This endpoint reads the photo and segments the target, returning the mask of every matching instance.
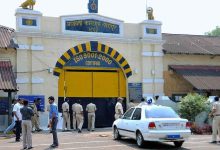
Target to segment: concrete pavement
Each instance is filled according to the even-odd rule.
[[[59,150],[96,150],[130,150],[139,149],[136,144],[134,140],[126,138],[119,141],[113,141],[112,136],[111,128],[105,128],[103,129],[98,129],[94,132],[89,132],[85,129],[80,135],[76,132],[59,132],[58,135],[60,146],[56,149]],[[184,143],[181,149],[184,150],[218,150],[220,147],[220,143],[216,144],[210,144],[209,142],[211,139],[211,135],[192,135],[189,140]],[[33,137],[33,144],[34,150],[49,150],[49,147],[52,143],[52,134],[45,132],[39,133],[34,133],[32,139]],[[0,150],[17,150],[22,149],[22,142],[17,143],[14,138],[10,138],[6,139],[4,138],[0,138]],[[144,148],[145,149],[154,150],[159,149],[163,150],[172,149],[176,149],[172,143],[149,142],[148,142]]]

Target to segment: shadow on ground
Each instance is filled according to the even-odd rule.
[[[173,143],[174,142],[165,142],[167,143],[159,142],[145,142],[144,146],[142,147],[144,148],[139,148],[137,145],[135,140],[127,138],[123,138],[120,140],[118,140],[119,143],[124,144],[130,147],[137,149],[142,149],[157,150],[165,150],[163,149],[169,150],[167,149],[174,150],[190,150],[188,149],[183,147],[179,148],[176,148]]]

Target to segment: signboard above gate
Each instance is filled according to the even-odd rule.
[[[116,36],[122,36],[123,34],[123,21],[118,20],[106,17],[96,14],[86,14],[84,15],[79,15],[63,16],[61,17],[62,25],[62,32],[65,33],[75,34],[86,35],[100,35],[109,36],[107,35]]]
[[[95,52],[84,52],[86,53],[81,53],[77,55],[76,55],[65,64],[65,66],[73,66],[83,68],[81,67],[90,68],[119,68],[118,64],[110,57],[107,55],[103,53]]]
[[[87,19],[85,20],[78,20],[66,21],[65,24],[65,29],[67,30],[74,31],[91,32],[99,32],[104,33],[119,34],[119,25],[107,22],[97,20],[93,19]]]

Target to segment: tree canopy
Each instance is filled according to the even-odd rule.
[[[207,101],[206,97],[203,96],[196,93],[190,93],[182,99],[181,100],[179,107],[179,112],[181,117],[188,119],[188,120],[193,122],[195,121],[195,117],[200,113],[206,110],[207,108],[206,99]]]
[[[217,27],[211,31],[205,33],[205,35],[212,36],[220,36],[220,27],[219,26],[215,26]]]

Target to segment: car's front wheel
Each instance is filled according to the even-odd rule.
[[[136,142],[138,146],[139,147],[143,147],[144,145],[144,139],[141,133],[141,132],[138,131],[136,135]]]
[[[120,140],[121,139],[121,135],[120,135],[118,130],[116,126],[115,128],[114,126],[113,135],[114,140]]]
[[[174,143],[175,147],[180,148],[184,142],[185,141],[174,141]]]

